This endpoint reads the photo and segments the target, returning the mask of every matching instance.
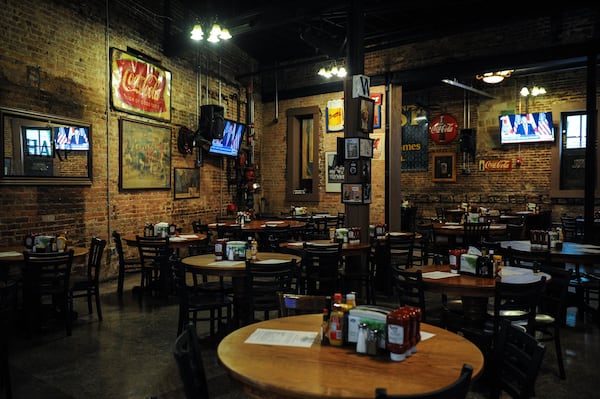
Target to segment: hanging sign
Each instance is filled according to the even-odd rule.
[[[456,139],[458,131],[458,124],[455,118],[448,114],[442,114],[432,119],[429,128],[429,133],[432,140],[438,144],[446,144],[450,143]]]

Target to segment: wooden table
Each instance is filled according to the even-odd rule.
[[[169,247],[176,250],[189,248],[188,246],[203,240],[207,237],[205,234],[199,233],[182,233],[169,238]],[[135,247],[137,244],[136,235],[126,235],[121,238],[127,243],[127,245]]]
[[[230,277],[232,280],[232,287],[234,295],[234,321],[239,325],[243,325],[247,324],[247,308],[245,299],[245,282],[246,266],[245,261],[215,261],[215,254],[205,254],[201,255],[191,256],[182,259],[182,262],[189,270],[204,274],[217,276]],[[284,260],[289,260],[294,259],[300,263],[301,257],[296,255],[284,253],[258,252],[256,259],[258,261],[271,259]]]
[[[589,265],[600,264],[600,246],[588,244],[583,244],[572,242],[563,242],[562,249],[550,248],[550,255],[552,263],[572,263],[578,265]],[[536,250],[531,250],[531,244],[529,240],[518,240],[516,241],[500,241],[500,244],[503,249],[507,249],[510,247],[518,251],[529,252],[535,252]]]
[[[0,265],[18,265],[24,262],[23,252],[27,249],[23,246],[2,246],[0,249]],[[89,252],[89,248],[74,246],[72,246],[67,249],[74,249],[74,258],[79,260],[85,257]],[[3,256],[8,254],[8,256]]]
[[[306,225],[306,221],[296,220],[254,220],[245,223],[242,227],[242,232],[254,233],[258,233],[263,232],[266,224],[290,224],[290,229],[295,230],[304,228]],[[218,226],[222,225],[231,226],[236,226],[239,224],[232,222],[226,223],[212,223],[208,224],[209,229],[216,230]]]
[[[451,277],[437,278],[429,278],[426,273],[435,272],[451,273],[450,265],[427,265],[406,269],[413,272],[419,270],[423,272],[423,281],[426,289],[451,296],[460,296],[462,300],[462,305],[466,325],[480,325],[486,317],[488,300],[495,295],[496,278],[487,278],[464,274],[456,274]],[[541,276],[545,276],[548,281],[552,277],[547,274],[543,273],[534,274],[532,270],[523,268],[509,267],[502,267],[506,275],[501,277],[501,281],[515,283],[525,283],[534,281],[541,278]]]
[[[367,254],[370,248],[370,243],[358,242],[360,243],[342,243],[342,256],[359,256],[365,254]],[[304,246],[305,241],[292,241],[290,242],[284,242],[280,244],[281,247],[286,248],[292,250],[298,250],[299,254],[301,252]],[[308,243],[318,244],[316,245],[332,244],[332,240],[312,240]]]
[[[241,384],[246,393],[254,397],[285,398],[374,398],[376,387],[384,387],[393,394],[419,394],[443,388],[454,382],[459,375],[464,362],[473,366],[473,378],[479,377],[484,365],[483,355],[475,345],[466,339],[446,330],[423,323],[420,330],[436,334],[432,338],[419,342],[416,353],[402,362],[391,362],[387,353],[376,356],[356,354],[354,346],[342,347],[322,345],[317,341],[308,348],[243,343],[257,328],[320,332],[321,314],[314,314],[273,319],[249,325],[231,333],[222,340],[218,347],[217,354],[222,365],[227,369],[229,376]]]
[[[455,248],[457,244],[456,241],[457,237],[462,237],[464,233],[464,225],[457,223],[444,223],[434,222],[433,225],[434,233],[434,237],[438,237],[442,236],[447,238],[448,242],[448,246],[451,248]],[[507,227],[506,224],[490,224],[489,235],[492,236],[505,236]]]

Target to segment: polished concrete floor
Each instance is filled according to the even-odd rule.
[[[72,336],[67,337],[61,325],[50,324],[42,331],[29,338],[17,333],[11,346],[10,363],[14,398],[30,399],[34,398],[55,399],[82,398],[88,399],[105,398],[185,398],[172,353],[172,346],[176,336],[177,305],[174,299],[169,302],[132,293],[131,286],[139,281],[135,275],[128,278],[122,301],[118,299],[114,282],[104,283],[101,288],[104,320],[100,323],[95,314],[87,316],[87,305],[79,299],[74,306],[80,315],[74,323]],[[562,331],[567,377],[564,381],[557,376],[557,367],[553,344],[548,345],[536,389],[538,398],[586,398],[597,397],[598,360],[600,356],[600,328],[590,317],[576,317],[576,313],[570,312],[569,325]],[[230,380],[218,363],[214,347],[205,347],[203,353],[212,398],[246,398],[234,381]],[[469,397],[474,399],[487,398],[487,387],[481,381],[475,383]],[[207,334],[207,327],[199,323],[198,330],[200,335]]]

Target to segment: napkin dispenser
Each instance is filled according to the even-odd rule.
[[[165,237],[169,235],[169,223],[165,222],[159,222],[161,223],[156,223],[154,226],[154,236],[161,237]]]
[[[348,316],[348,343],[354,343],[358,342],[359,328],[360,323],[366,323],[371,330],[377,329],[380,332],[379,347],[385,349],[386,316],[394,309],[378,306],[364,305],[360,305],[350,310]]]
[[[477,261],[480,255],[464,253],[466,254],[460,254],[459,273],[464,274],[468,274],[477,275]]]

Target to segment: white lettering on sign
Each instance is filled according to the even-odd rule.
[[[363,75],[353,75],[352,98],[356,98],[361,97],[370,98],[370,77]]]
[[[497,160],[479,160],[479,171],[507,171],[512,170],[512,160],[508,159],[501,159]]]

